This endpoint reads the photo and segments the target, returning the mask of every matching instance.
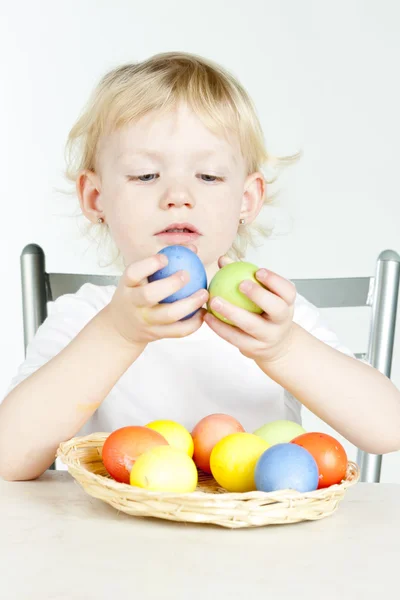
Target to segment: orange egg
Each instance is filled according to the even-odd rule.
[[[166,439],[159,433],[146,427],[140,426],[127,426],[116,430],[108,436],[103,446],[102,453],[103,464],[108,472],[116,481],[129,484],[130,480],[130,473],[133,465],[138,457],[147,450],[155,446],[168,445]]]
[[[210,455],[215,445],[224,437],[231,434],[246,431],[243,427],[236,419],[229,415],[217,413],[206,416],[197,423],[192,432],[194,447],[193,459],[198,468],[207,473],[211,473],[210,464]]]
[[[293,439],[291,443],[301,446],[307,450],[314,458],[317,464],[319,472],[319,480],[318,489],[329,487],[342,481],[346,475],[348,460],[346,452],[341,443],[335,438],[327,434],[319,432],[308,432],[300,435]]]

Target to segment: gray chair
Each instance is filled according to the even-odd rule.
[[[298,292],[316,306],[320,308],[349,307],[358,307],[367,306],[371,307],[371,316],[368,349],[365,354],[356,354],[357,358],[363,359],[390,378],[395,331],[400,274],[400,256],[396,251],[384,250],[378,257],[374,276],[366,277],[319,279],[292,279]],[[28,344],[47,315],[47,303],[66,293],[74,293],[87,281],[98,285],[117,285],[118,277],[110,276],[55,273],[47,273],[45,267],[45,255],[41,247],[35,244],[29,244],[23,250],[21,257],[21,271],[25,352]],[[374,455],[359,451],[357,461],[361,469],[361,481],[370,482],[379,482],[381,469],[382,455]]]

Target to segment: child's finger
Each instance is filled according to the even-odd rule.
[[[150,307],[156,305],[166,298],[183,288],[190,280],[190,275],[186,270],[181,270],[168,277],[154,281],[145,285],[137,286],[132,290],[132,300],[135,305],[141,307]]]
[[[164,254],[157,254],[132,264],[127,267],[122,277],[122,283],[128,287],[133,287],[146,285],[148,283],[147,279],[148,277],[164,267],[168,264],[168,257]],[[187,244],[187,247],[197,254],[198,254],[198,248],[193,244]]]
[[[168,258],[164,255],[158,254],[143,260],[130,264],[125,270],[121,278],[121,284],[130,287],[135,287],[145,282],[146,278],[164,267],[168,264]]]
[[[190,244],[185,244],[185,246],[189,248],[191,250],[197,254],[198,254],[198,250],[196,246],[194,244],[188,243]]]
[[[160,339],[167,338],[180,338],[185,337],[198,330],[202,326],[204,314],[206,313],[205,309],[201,308],[191,318],[170,324],[154,326],[154,334]]]
[[[290,281],[271,271],[267,271],[266,269],[259,269],[255,274],[258,281],[267,288],[285,301],[290,306],[294,304],[297,294],[295,285]]]
[[[223,255],[218,260],[218,266],[221,268],[226,265],[231,263],[236,262],[228,257],[229,256]]]
[[[271,291],[264,288],[249,280],[246,280],[239,285],[239,290],[252,300],[254,303],[262,309],[265,315],[267,315],[269,320],[275,323],[282,323],[288,318],[289,312],[289,306],[284,299]],[[234,319],[227,315],[226,316],[233,321]]]
[[[176,323],[188,315],[202,307],[207,302],[209,295],[207,290],[202,289],[188,297],[171,303],[167,303],[159,304],[150,308],[145,307],[144,314],[148,315],[146,319],[149,324],[154,325],[164,325]]]

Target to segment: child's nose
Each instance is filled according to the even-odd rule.
[[[170,208],[174,206],[178,207],[185,206],[192,207],[196,204],[194,198],[188,189],[184,187],[180,186],[176,186],[168,188],[165,193],[161,201],[162,208]]]

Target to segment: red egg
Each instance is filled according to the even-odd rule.
[[[135,461],[145,451],[155,446],[164,445],[168,445],[166,439],[159,433],[153,430],[143,426],[127,426],[116,430],[108,436],[103,446],[102,453],[103,464],[108,472],[116,481],[129,484],[130,480],[130,472]]]
[[[210,464],[210,455],[216,443],[229,434],[241,432],[245,432],[243,426],[234,418],[228,415],[216,413],[206,416],[197,423],[192,432],[192,436],[194,444],[194,450],[193,459],[198,468],[207,473],[211,473]]]
[[[333,437],[327,434],[316,432],[312,432],[299,435],[290,442],[301,446],[310,452],[317,464],[319,471],[319,480],[318,489],[325,488],[339,483],[345,478],[347,469],[348,460],[346,452],[341,443]]]

